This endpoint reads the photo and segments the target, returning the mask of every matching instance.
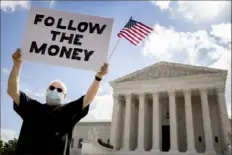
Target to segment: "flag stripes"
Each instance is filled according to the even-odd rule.
[[[140,22],[138,22],[134,20],[130,19],[129,21],[122,30],[118,33],[118,37],[123,37],[129,41],[134,45],[136,46],[138,44],[147,36],[154,30],[148,26],[147,26]]]

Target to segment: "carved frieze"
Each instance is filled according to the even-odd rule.
[[[132,75],[122,79],[122,80],[117,81],[117,83],[122,82],[133,81],[152,80],[152,79],[165,78],[178,77],[196,75],[202,74],[206,74],[217,73],[221,71],[216,69],[215,70],[211,69],[208,69],[204,67],[199,67],[195,66],[189,67],[189,65],[185,66],[182,64],[180,65],[179,63],[178,65],[174,63],[163,63],[159,65],[154,65],[146,68],[133,75],[133,72]]]

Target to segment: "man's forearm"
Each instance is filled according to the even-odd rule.
[[[83,108],[84,108],[90,104],[93,100],[95,97],[98,91],[100,85],[100,81],[98,81],[94,79],[93,83],[92,84],[89,88],[84,98]]]
[[[8,93],[13,99],[16,103],[19,103],[19,77],[22,64],[16,64],[18,65],[14,65],[12,68],[11,72],[9,76],[8,83],[8,89],[7,91]]]
[[[100,79],[108,73],[108,63],[104,63],[104,64],[101,68],[99,72],[97,72],[96,76],[97,78],[95,78],[92,84],[88,90],[84,98],[83,109],[91,103],[94,99],[97,93],[99,88],[100,82],[98,78],[101,78]]]

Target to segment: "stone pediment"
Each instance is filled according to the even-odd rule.
[[[190,76],[206,74],[223,73],[228,72],[225,70],[215,69],[206,67],[196,66],[183,64],[166,62],[160,62],[142,69],[134,72],[112,81],[114,83],[118,83],[134,81],[142,81],[155,79],[164,78],[168,78],[179,77]]]

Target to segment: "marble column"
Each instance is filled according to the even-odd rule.
[[[230,144],[231,144],[231,142],[228,135],[229,133],[230,131],[231,133],[231,128],[228,115],[225,99],[225,89],[223,88],[217,88],[216,93],[217,91],[218,104],[220,112],[221,123],[222,127],[224,143],[224,149],[226,149],[227,145]]]
[[[117,135],[121,134],[119,132],[119,127],[120,129],[119,124],[119,105],[120,107],[119,100],[119,95],[115,94],[113,96],[114,103],[113,108],[112,120],[111,124],[112,122],[111,129],[111,143],[114,147],[114,150],[119,149],[118,147],[119,147],[118,145],[119,141],[118,137],[120,137]]]
[[[137,147],[136,151],[144,151],[144,127],[145,123],[144,125],[145,117],[145,93],[141,93],[143,94],[139,94],[139,113],[138,128],[138,138]]]
[[[132,105],[131,100],[132,102],[131,98],[132,96],[133,95],[129,94],[124,95],[126,96],[126,105],[125,114],[124,129],[123,142],[123,146],[122,150],[125,151],[130,151],[130,133],[131,129],[130,131],[131,123],[131,107]]]
[[[151,151],[154,152],[159,153],[160,151],[160,134],[161,136],[160,127],[161,129],[160,124],[160,107],[159,98],[159,94],[160,93],[156,92],[152,94],[153,98],[153,131],[152,129],[153,137],[153,146]]]
[[[186,125],[187,141],[187,153],[196,153],[195,142],[194,134],[193,117],[192,109],[191,96],[191,90],[184,90],[185,106],[186,121]]]
[[[213,155],[217,155],[216,154],[213,143],[213,138],[211,125],[211,121],[209,108],[208,99],[207,90],[205,89],[201,89],[203,90],[200,90],[201,101],[202,107],[202,111],[203,123],[205,139],[205,145],[206,149],[205,150],[205,154]]]
[[[177,134],[178,136],[177,127],[177,120],[176,109],[176,105],[175,92],[169,92],[169,103],[170,119],[170,138],[171,142],[170,151],[168,152],[172,153],[176,153],[180,152],[178,150],[178,139],[176,138],[178,138]]]

